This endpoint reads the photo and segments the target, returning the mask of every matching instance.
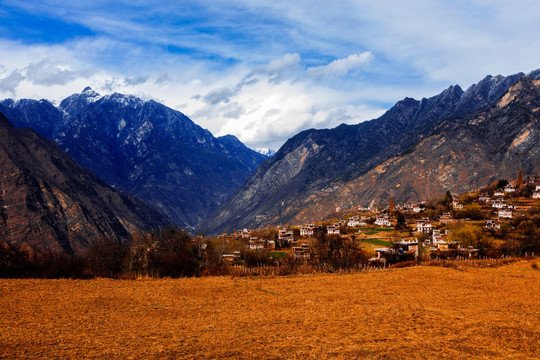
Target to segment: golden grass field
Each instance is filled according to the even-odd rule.
[[[540,358],[540,279],[539,260],[517,262],[497,268],[467,268],[460,270],[442,267],[416,267],[342,275],[321,274],[284,277],[239,278],[223,277],[153,280],[0,280],[0,359],[177,359],[366,359],[531,359]]]

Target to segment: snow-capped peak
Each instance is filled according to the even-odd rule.
[[[101,95],[93,90],[91,87],[87,86],[81,93],[82,96],[83,94],[86,98],[87,102],[94,102],[101,98]]]
[[[144,102],[143,100],[133,95],[126,95],[119,93],[115,92],[115,93],[108,95],[104,96],[108,100],[113,101],[123,106],[139,106],[145,103]]]
[[[269,148],[256,148],[253,150],[259,153],[268,157],[273,157],[271,156],[275,155],[276,151]]]

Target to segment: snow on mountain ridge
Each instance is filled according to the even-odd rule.
[[[271,157],[275,155],[276,153],[276,151],[269,148],[254,148],[253,150],[259,153],[268,157]]]

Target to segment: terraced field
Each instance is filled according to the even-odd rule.
[[[494,268],[474,268],[416,267],[341,275],[308,275],[285,277],[238,278],[224,277],[153,280],[0,280],[0,359],[225,359],[355,359],[485,359],[538,359],[540,351],[540,260],[529,260]]]

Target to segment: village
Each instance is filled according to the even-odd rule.
[[[4,258],[1,271],[12,276],[36,276],[49,277],[62,276],[79,277],[150,276],[165,277],[229,275],[283,275],[318,272],[324,273],[383,268],[441,261],[466,261],[537,256],[540,250],[540,176],[527,176],[525,182],[520,170],[516,180],[499,180],[472,192],[453,194],[448,191],[442,197],[411,203],[395,203],[391,197],[386,205],[366,207],[360,205],[346,210],[339,207],[322,219],[314,219],[303,224],[287,225],[272,225],[259,229],[242,229],[210,238],[203,234],[193,235],[183,229],[167,228],[147,234],[134,233],[130,246],[97,240],[83,256],[72,257],[46,253],[41,254],[24,244],[18,248],[6,243],[0,244],[0,254]]]
[[[308,264],[331,261],[330,257],[352,256],[355,252],[363,254],[362,262],[375,266],[383,267],[403,261],[439,259],[461,259],[492,258],[511,255],[516,256],[532,255],[540,250],[540,231],[538,225],[540,218],[540,185],[538,176],[528,176],[525,182],[521,170],[516,181],[501,180],[474,192],[455,194],[448,193],[441,199],[420,201],[416,203],[395,204],[391,198],[387,206],[361,207],[345,210],[339,208],[325,219],[307,224],[272,227],[261,229],[244,229],[221,235],[217,239],[223,250],[222,259],[225,264],[255,266],[263,264],[280,265],[285,261]]]

